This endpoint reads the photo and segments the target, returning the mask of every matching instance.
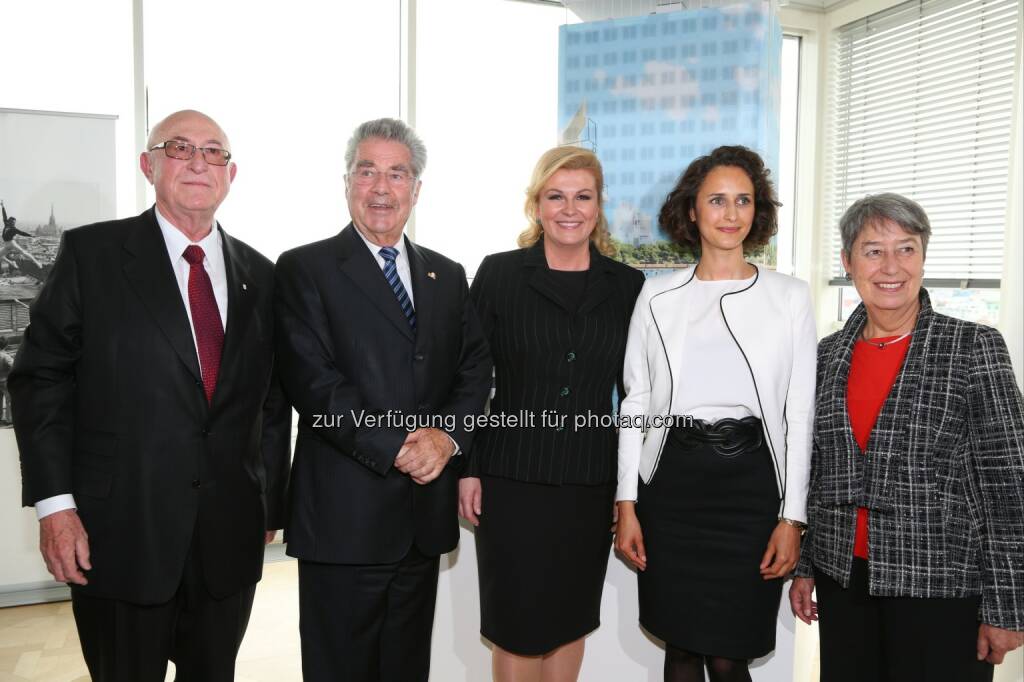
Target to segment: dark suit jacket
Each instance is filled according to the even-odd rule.
[[[179,586],[187,553],[197,531],[206,584],[214,596],[228,595],[261,578],[264,530],[281,527],[288,466],[289,412],[279,390],[272,390],[272,263],[248,246],[222,232],[229,293],[223,357],[212,405],[207,403],[187,314],[154,212],[152,208],[137,217],[86,226],[66,232],[54,268],[31,310],[31,320],[9,381],[22,466],[24,505],[59,494],[73,493],[90,542],[92,568],[82,592],[143,604],[167,602]]]
[[[870,593],[879,596],[947,598],[981,595],[979,621],[1012,630],[1024,630],[1024,406],[1004,341],[997,330],[933,312],[927,292],[922,290],[920,311],[904,363],[879,414],[866,453],[861,453],[850,426],[846,395],[853,348],[867,320],[863,304],[856,309],[842,330],[823,339],[818,347],[817,400],[808,509],[808,525],[797,575],[813,576],[812,565],[846,585],[852,566],[857,506],[868,507],[870,514]]]
[[[616,428],[610,423],[575,427],[575,416],[612,416],[614,389],[622,397],[621,376],[628,328],[633,307],[644,280],[643,273],[602,255],[591,245],[591,264],[582,304],[567,300],[550,273],[541,241],[531,247],[487,256],[478,270],[471,291],[491,347],[496,368],[496,392],[490,406],[491,415],[517,414],[524,410],[535,415],[535,428],[483,428],[472,453],[468,474],[488,474],[522,481],[552,484],[602,484],[616,481]],[[542,426],[541,412],[568,416],[563,429]]]
[[[352,224],[334,237],[286,252],[278,259],[275,304],[282,383],[300,418],[289,501],[288,552],[294,557],[323,563],[386,563],[400,560],[414,543],[423,554],[437,555],[457,545],[457,470],[464,457],[454,457],[440,477],[426,485],[419,485],[391,466],[408,433],[400,423],[357,424],[355,418],[362,413],[383,418],[392,415],[448,418],[452,421],[450,433],[466,453],[472,448],[473,431],[464,428],[465,418],[481,413],[489,386],[492,367],[486,343],[470,302],[463,267],[441,255],[407,241],[418,327],[414,334],[379,266]]]

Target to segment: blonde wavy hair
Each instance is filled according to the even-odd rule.
[[[591,172],[594,177],[597,190],[598,218],[595,227],[590,236],[590,240],[601,254],[607,256],[614,256],[616,251],[611,239],[603,205],[604,199],[603,191],[604,185],[603,171],[597,156],[592,152],[583,148],[572,146],[561,146],[550,149],[541,156],[534,169],[526,193],[524,212],[528,220],[528,226],[517,238],[518,247],[524,248],[532,246],[540,240],[544,232],[538,218],[540,194],[546,184],[558,170],[586,170]]]

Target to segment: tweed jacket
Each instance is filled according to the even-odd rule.
[[[821,340],[818,351],[817,400],[808,509],[810,526],[796,575],[813,576],[812,566],[847,586],[852,566],[857,506],[869,509],[869,588],[871,595],[945,598],[981,595],[980,622],[1012,630],[1024,630],[1024,407],[1004,341],[997,330],[933,312],[927,292],[922,290],[920,311],[904,363],[881,410],[865,453],[861,454],[850,426],[846,395],[853,348],[868,318],[862,303],[854,312],[843,329]]]

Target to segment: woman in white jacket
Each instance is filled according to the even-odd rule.
[[[697,266],[647,281],[637,301],[631,321],[624,366],[625,401],[621,404],[617,501],[619,513],[616,547],[639,571],[640,623],[666,643],[665,682],[703,681],[705,666],[713,682],[750,681],[748,662],[774,650],[776,619],[784,577],[794,568],[805,523],[815,379],[816,337],[808,286],[804,282],[746,262],[744,254],[767,243],[777,230],[777,200],[762,159],[747,147],[720,147],[692,162],[666,200],[658,220],[673,239],[700,254]]]

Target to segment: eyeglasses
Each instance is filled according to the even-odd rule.
[[[197,149],[201,151],[204,159],[208,164],[218,166],[227,166],[232,157],[232,152],[216,147],[201,147],[179,140],[169,140],[148,149],[152,151],[163,148],[167,157],[182,160],[191,160],[194,156]]]
[[[371,166],[360,166],[355,169],[351,176],[356,185],[367,186],[375,184],[378,178],[383,176],[389,185],[396,187],[406,187],[416,178],[408,171],[400,168],[390,169],[383,171]]]

